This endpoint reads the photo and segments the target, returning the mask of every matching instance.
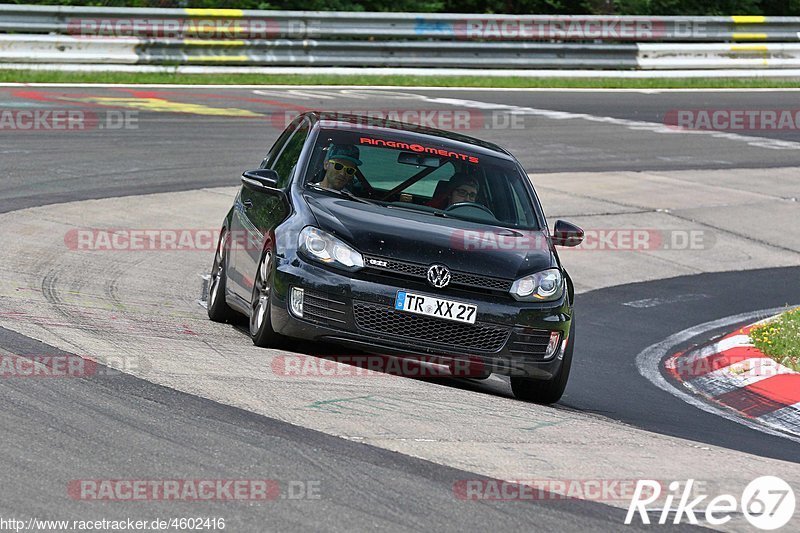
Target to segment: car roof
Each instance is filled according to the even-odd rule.
[[[401,132],[405,136],[416,137],[421,140],[434,138],[450,146],[465,145],[460,147],[470,149],[483,155],[488,155],[513,160],[513,158],[509,152],[495,144],[465,135],[438,129],[376,117],[368,117],[359,115],[345,114],[333,111],[314,111],[305,113],[323,129],[343,129],[356,132],[361,131],[372,134],[390,134],[394,132]]]

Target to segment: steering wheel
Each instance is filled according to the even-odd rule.
[[[453,210],[464,207],[472,207],[480,209],[494,218],[494,214],[490,209],[483,205],[475,202],[459,202],[451,205],[444,209],[445,212],[453,211]]]

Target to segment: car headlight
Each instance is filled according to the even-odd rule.
[[[315,227],[307,226],[300,232],[298,247],[306,255],[318,261],[352,271],[362,268],[364,264],[362,255],[344,242],[333,236]]]
[[[556,268],[552,268],[526,276],[515,281],[510,289],[510,293],[515,299],[525,301],[550,301],[559,299],[563,292],[563,277],[561,271]]]

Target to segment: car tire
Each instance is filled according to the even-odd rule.
[[[272,347],[277,345],[282,337],[273,330],[270,317],[270,312],[272,285],[271,272],[273,253],[268,249],[263,255],[256,273],[251,300],[251,310],[249,322],[250,334],[254,345],[261,347]]]
[[[227,279],[226,271],[227,261],[227,232],[223,230],[219,240],[215,257],[214,262],[212,266],[207,305],[207,312],[210,320],[223,323],[233,321],[236,316],[236,312],[228,306],[225,298]]]
[[[542,404],[550,404],[558,402],[562,396],[567,384],[570,372],[575,336],[575,321],[573,316],[570,327],[567,346],[560,369],[550,380],[540,380],[511,376],[510,381],[511,387],[515,397],[521,400]]]

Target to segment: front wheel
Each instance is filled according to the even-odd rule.
[[[563,394],[569,378],[575,338],[575,320],[573,315],[571,323],[567,345],[559,371],[550,380],[540,380],[511,376],[510,380],[512,391],[517,399],[543,404],[550,404],[558,402]]]
[[[261,347],[270,347],[276,345],[281,337],[273,330],[270,317],[271,278],[272,254],[268,249],[263,256],[256,273],[251,302],[251,309],[249,325],[250,334],[254,345]]]

